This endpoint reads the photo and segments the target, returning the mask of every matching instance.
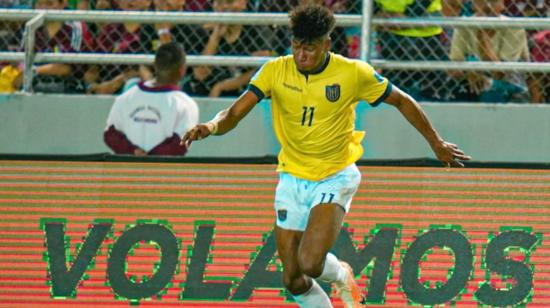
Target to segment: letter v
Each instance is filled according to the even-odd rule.
[[[98,249],[112,227],[112,223],[106,223],[102,222],[93,225],[86,237],[71,268],[67,271],[67,262],[66,258],[69,254],[69,241],[65,247],[65,223],[55,222],[45,222],[43,225],[46,237],[47,255],[48,266],[51,276],[52,287],[51,292],[52,297],[74,297],[76,294],[76,287],[83,275],[85,271],[91,263],[93,259],[97,254]]]

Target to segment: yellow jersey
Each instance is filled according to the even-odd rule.
[[[306,74],[299,72],[291,55],[279,57],[264,64],[252,78],[248,89],[260,98],[271,97],[274,132],[281,145],[281,150],[278,156],[278,171],[286,172],[303,179],[318,181],[332,175],[358,160],[363,154],[361,142],[365,132],[354,131],[356,105],[362,99],[372,105],[377,105],[390,94],[392,85],[382,77],[366,62],[346,58],[337,54],[329,53],[322,68],[318,72]]]

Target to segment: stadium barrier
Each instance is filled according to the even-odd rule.
[[[107,118],[114,96],[46,95],[35,94],[6,96],[0,102],[0,121],[4,129],[0,129],[0,154],[85,154],[109,152],[102,140]],[[549,162],[550,152],[550,138],[546,138],[545,132],[550,132],[550,105],[520,104],[457,104],[421,103],[424,109],[444,138],[456,143],[477,161],[502,162]],[[356,128],[366,131],[363,159],[404,159],[434,157],[426,142],[394,108],[385,104],[373,108],[361,102],[357,107]],[[260,157],[277,155],[280,146],[274,138],[269,100],[257,105],[235,130],[221,137],[213,137],[193,144],[187,157]],[[199,98],[200,112],[200,121],[206,121],[232,103],[233,99],[217,99]]]

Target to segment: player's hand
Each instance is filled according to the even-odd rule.
[[[445,141],[442,141],[434,146],[433,145],[433,150],[439,160],[446,164],[447,167],[463,167],[464,165],[461,161],[466,161],[471,159],[471,157],[467,155],[456,145]]]
[[[211,131],[209,127],[205,124],[198,124],[186,133],[182,138],[180,142],[180,145],[185,145],[189,147],[192,141],[199,140],[203,139],[211,135]]]

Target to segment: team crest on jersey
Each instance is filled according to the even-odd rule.
[[[327,99],[331,102],[336,102],[340,97],[340,85],[338,84],[332,84],[334,85],[329,85],[325,86],[325,94]]]
[[[285,221],[287,218],[287,210],[282,209],[277,211],[277,214],[279,221]]]

